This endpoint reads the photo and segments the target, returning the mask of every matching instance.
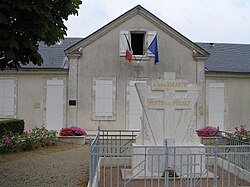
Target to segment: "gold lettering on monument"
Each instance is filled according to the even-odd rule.
[[[147,103],[149,109],[164,109],[166,107],[173,107],[177,109],[186,109],[191,108],[191,101],[186,99],[180,100],[182,99],[178,99],[171,101],[167,101],[163,99],[149,99]]]
[[[164,80],[158,79],[160,80],[154,80],[152,83],[152,90],[164,90],[168,89],[179,90],[187,90],[187,88],[188,84],[186,80]]]

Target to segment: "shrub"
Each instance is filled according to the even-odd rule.
[[[35,128],[30,131],[29,132],[25,131],[21,134],[9,132],[4,135],[0,138],[0,153],[11,152],[26,151],[37,148],[43,146],[41,147],[52,145],[55,143],[56,137],[56,131],[50,131],[44,128]]]
[[[35,128],[30,131],[29,134],[30,139],[34,140],[36,146],[38,147],[42,146],[42,147],[50,145],[54,143],[56,139],[56,134],[57,132],[53,130],[48,130],[43,127],[41,128]]]
[[[0,136],[1,136],[7,133],[11,132],[15,134],[15,133],[22,134],[22,133],[24,130],[24,124],[25,126],[24,120],[18,119],[2,119],[4,120],[0,120]]]
[[[62,128],[59,133],[60,136],[86,136],[87,134],[88,133],[79,127],[74,126],[70,126],[68,127]]]
[[[197,130],[196,131],[199,137],[200,136],[211,136],[215,135],[219,132],[219,128],[212,126],[206,126],[204,127],[203,127]]]

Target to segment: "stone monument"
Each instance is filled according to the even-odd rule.
[[[204,150],[196,149],[190,146],[201,146],[199,137],[196,133],[196,115],[197,111],[196,108],[199,97],[203,94],[197,85],[188,84],[187,80],[180,79],[176,79],[174,72],[164,73],[164,79],[151,80],[151,83],[140,84],[136,84],[136,88],[143,108],[143,115],[141,118],[142,124],[141,131],[137,137],[136,142],[132,152],[136,155],[144,154],[145,149],[141,149],[140,146],[148,146],[147,153],[153,155],[146,159],[140,156],[133,156],[132,159],[132,170],[128,176],[137,178],[144,177],[145,173],[141,171],[146,167],[146,175],[153,176],[159,176],[159,172],[161,173],[165,170],[166,152],[165,145],[172,147],[166,150],[170,153],[190,154],[191,155],[195,153],[204,152]],[[205,170],[204,158],[195,159],[191,158],[182,158],[171,155],[167,159],[169,167],[174,169],[178,174],[183,176],[188,175],[188,172],[200,174]],[[153,154],[160,154],[162,155],[154,158]],[[179,150],[178,146],[188,146]]]

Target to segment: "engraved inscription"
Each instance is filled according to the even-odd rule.
[[[171,101],[172,100],[162,98],[156,99],[158,98],[150,98],[147,103],[148,109],[165,109],[167,107],[174,107],[176,109],[191,109],[191,99],[189,99],[177,98]]]
[[[156,79],[158,80],[153,80],[152,83],[152,90],[164,90],[168,89],[177,90],[183,90],[183,91],[187,90],[188,87],[187,80],[180,80],[182,79],[178,80],[179,79],[173,80],[168,80]]]

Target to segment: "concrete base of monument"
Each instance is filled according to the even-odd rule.
[[[175,173],[176,178],[180,177],[183,178],[197,177],[200,178],[213,178],[214,174],[207,169],[208,162],[205,156],[205,150],[202,145],[198,146],[182,146],[174,145],[176,146],[171,146],[166,150],[166,146],[149,146],[133,144],[132,156],[131,161],[131,169],[121,169],[122,175],[125,179],[133,178],[137,179],[148,178],[158,178],[162,176],[165,169],[167,167],[169,172]]]

